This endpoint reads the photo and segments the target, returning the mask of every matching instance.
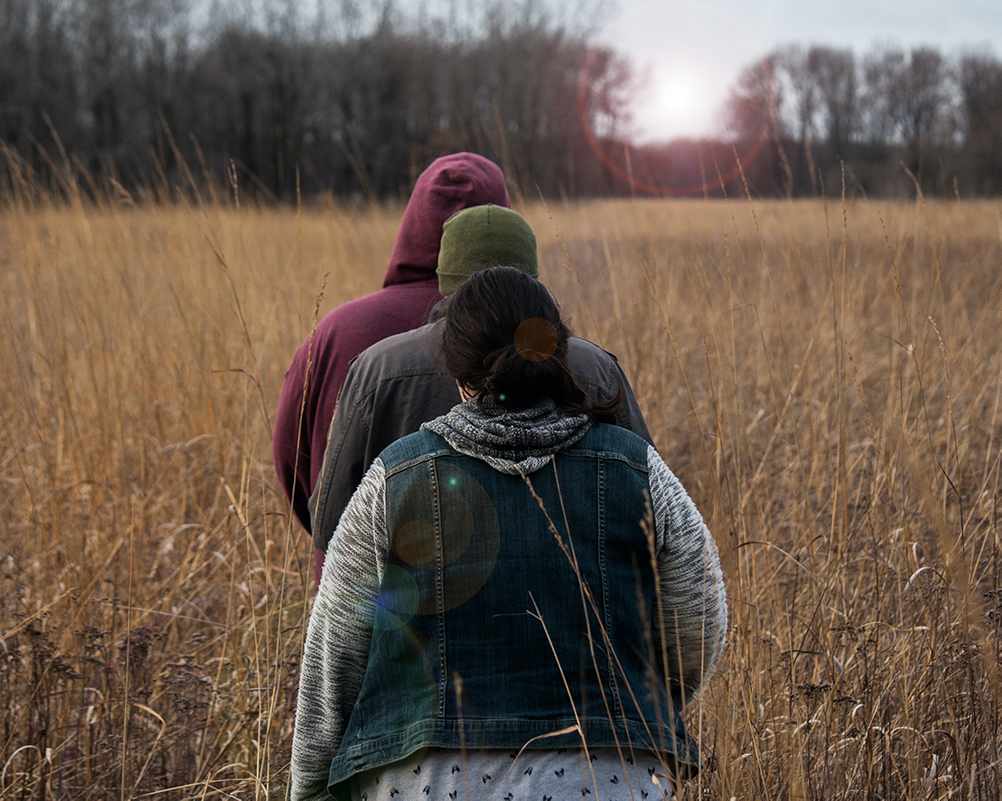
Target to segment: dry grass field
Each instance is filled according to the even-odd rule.
[[[850,202],[830,201],[612,201],[522,208],[539,235],[542,274],[581,333],[617,353],[632,381],[659,448],[700,506],[721,548],[730,599],[731,627],[722,667],[688,716],[703,745],[704,771],[678,790],[680,798],[999,798],[1002,762],[999,527],[1002,377],[1002,202]],[[225,200],[134,204],[123,194],[116,202],[56,204],[28,196],[6,201],[0,218],[0,798],[285,798],[301,645],[313,582],[310,543],[288,515],[271,466],[269,431],[285,368],[310,329],[328,270],[320,311],[379,286],[401,207],[262,209]]]

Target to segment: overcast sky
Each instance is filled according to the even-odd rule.
[[[947,56],[966,48],[990,47],[997,56],[1002,56],[1002,0],[758,0],[709,0],[617,0],[599,39],[630,57],[639,71],[648,71],[649,84],[634,106],[634,124],[640,140],[669,139],[676,136],[715,133],[720,127],[719,109],[741,68],[779,45],[791,43],[851,46],[859,56],[879,42],[908,48],[917,45],[936,45]]]

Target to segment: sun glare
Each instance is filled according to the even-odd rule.
[[[683,137],[713,137],[721,134],[720,110],[735,79],[733,64],[751,61],[767,49],[747,20],[758,20],[758,13],[736,14],[723,7],[741,5],[710,0],[619,0],[623,10],[603,30],[600,38],[611,47],[628,55],[636,70],[636,76],[645,78],[632,106],[632,121],[635,141],[645,143],[666,142]]]
[[[663,114],[684,121],[691,117],[696,110],[699,94],[694,82],[691,77],[683,74],[669,74],[660,77],[657,92],[657,102]]]
[[[652,70],[646,101],[637,110],[639,119],[650,138],[670,138],[675,136],[695,134],[706,126],[705,118],[707,114],[705,93],[702,89],[698,78],[690,71],[678,68],[662,68]]]

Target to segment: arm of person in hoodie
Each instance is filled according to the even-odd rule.
[[[331,762],[336,755],[359,693],[367,664],[380,579],[388,550],[385,516],[385,475],[382,462],[377,459],[362,480],[331,539],[321,581],[308,625],[301,670],[293,740],[291,772],[293,800],[328,798],[327,787]]]
[[[651,446],[648,450],[649,481],[657,535],[656,549],[659,574],[663,623],[656,614],[654,624],[659,657],[662,641],[672,688],[681,698],[683,706],[691,703],[715,669],[721,655],[727,630],[727,612],[726,595],[718,552],[712,536],[695,505],[682,485]]]
[[[306,530],[310,532],[310,519],[308,505],[310,490],[312,426],[312,412],[310,402],[304,409],[303,400],[307,372],[309,341],[300,347],[286,373],[276,413],[272,440],[273,460],[280,486],[296,517]]]

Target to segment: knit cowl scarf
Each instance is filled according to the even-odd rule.
[[[532,406],[515,410],[506,409],[492,398],[486,396],[481,402],[474,398],[454,407],[448,413],[422,425],[422,429],[438,434],[457,452],[482,460],[500,472],[512,475],[528,475],[545,466],[553,454],[569,447],[581,439],[592,425],[587,415],[568,416],[561,413],[552,399],[545,397]]]

